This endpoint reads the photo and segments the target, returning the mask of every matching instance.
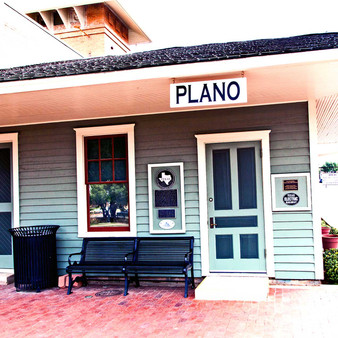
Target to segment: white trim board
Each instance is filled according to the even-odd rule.
[[[315,196],[318,196],[319,183],[318,174],[318,154],[317,131],[317,112],[315,99],[308,102],[309,130],[310,161],[311,181],[311,185],[312,197],[311,195],[312,208],[314,245],[315,261],[315,279],[324,279],[323,261],[322,250],[322,238],[320,222],[320,212],[317,206],[318,202]]]
[[[205,276],[211,275],[209,267],[208,227],[207,194],[206,152],[206,145],[213,143],[244,142],[245,141],[260,141],[262,148],[262,171],[264,218],[265,226],[266,267],[268,277],[274,277],[275,273],[274,269],[273,234],[272,209],[271,204],[270,164],[270,156],[269,135],[272,130],[264,130],[260,131],[239,132],[227,133],[207,134],[195,135],[197,142],[198,163],[199,195],[200,221],[201,252],[202,275]]]
[[[12,227],[20,227],[20,211],[19,213],[20,208],[19,189],[19,167],[18,144],[18,133],[9,133],[7,134],[0,134],[0,143],[11,143],[12,147],[12,195],[13,203],[12,201],[13,209]]]
[[[134,128],[135,124],[128,124],[126,125],[113,125],[98,127],[75,128],[76,136],[76,152],[77,174],[77,196],[78,218],[78,237],[101,237],[136,236],[137,231],[136,226],[136,185],[135,162]],[[129,189],[129,205],[130,231],[100,231],[96,232],[92,231],[89,232],[87,228],[87,200],[85,180],[85,155],[84,138],[91,136],[116,135],[119,134],[127,134],[128,142],[128,167]]]

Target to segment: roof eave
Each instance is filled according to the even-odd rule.
[[[137,69],[75,75],[26,80],[4,82],[0,83],[0,94],[6,94],[44,90],[63,88],[78,87],[92,85],[112,83],[144,80],[164,78],[181,79],[187,79],[195,77],[204,77],[223,74],[222,75],[239,73],[254,69],[295,65],[338,61],[338,49],[332,49],[328,50],[312,51],[285,54],[271,55],[216,61],[196,62],[185,64],[161,66],[148,67]]]

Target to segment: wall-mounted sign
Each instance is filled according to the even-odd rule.
[[[175,221],[171,220],[163,220],[159,222],[159,227],[165,230],[169,230],[173,228],[174,228],[175,224]]]
[[[158,212],[158,218],[161,219],[166,218],[170,218],[175,219],[176,217],[176,210],[174,209],[159,209]]]
[[[297,191],[298,189],[298,180],[283,180],[283,190],[286,191],[291,191],[289,190]]]
[[[170,107],[174,108],[178,107],[199,106],[222,105],[247,102],[247,83],[246,78],[237,78],[235,79],[230,79],[207,81],[180,83],[170,84]]]
[[[273,211],[300,211],[311,210],[310,183],[310,173],[296,173],[294,174],[277,174],[271,175],[272,179],[272,207]]]
[[[175,181],[175,177],[173,173],[169,170],[160,170],[157,175],[157,179],[156,181],[157,185],[161,188],[169,188],[173,185]]]
[[[297,194],[293,193],[288,193],[283,196],[283,200],[284,204],[289,205],[295,205],[299,203],[299,196]]]
[[[148,164],[149,213],[150,233],[158,234],[171,233],[185,233],[185,216],[184,193],[184,183],[183,162],[178,163]]]

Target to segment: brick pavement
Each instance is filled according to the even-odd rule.
[[[75,288],[72,295],[67,296],[64,288],[55,288],[38,293],[32,292],[16,292],[13,285],[0,286],[0,337],[100,337],[254,337],[318,337],[337,336],[338,324],[338,286],[327,285],[303,287],[287,287],[271,286],[267,302],[203,301],[194,300],[193,291],[189,290],[189,298],[183,298],[183,285],[170,283],[145,283],[139,288],[131,287],[129,296],[123,297],[123,284],[111,281],[109,285],[93,284],[85,288]]]

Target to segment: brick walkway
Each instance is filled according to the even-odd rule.
[[[107,285],[92,285],[85,288],[75,288],[72,295],[66,297],[66,289],[55,288],[38,293],[32,292],[16,292],[13,284],[8,286],[0,286],[0,337],[122,337],[268,337],[320,337],[337,336],[338,324],[338,286],[329,285],[305,287],[271,287],[267,302],[201,301],[195,300],[192,291],[187,299],[183,298],[183,284],[147,283],[138,288],[131,287],[129,295],[125,298],[122,293],[123,288],[122,283]]]

